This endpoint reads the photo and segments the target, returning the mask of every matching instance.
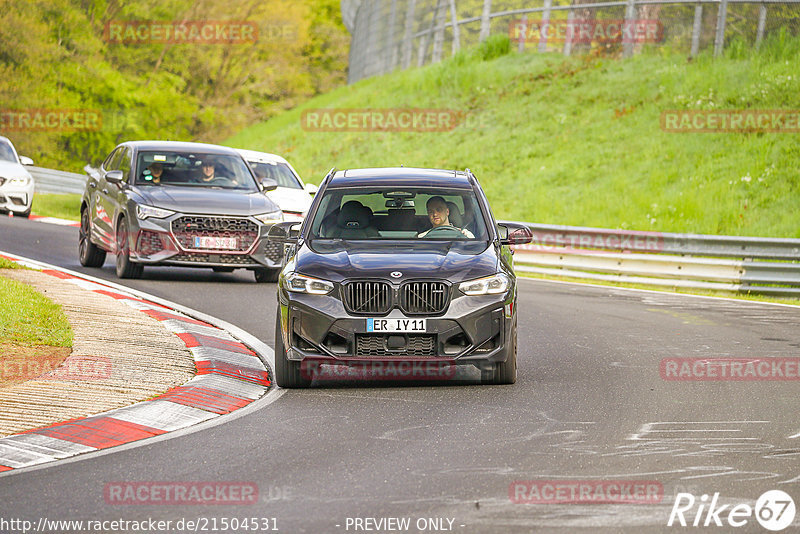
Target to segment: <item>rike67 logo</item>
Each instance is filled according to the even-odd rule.
[[[674,526],[708,527],[712,526],[743,527],[754,517],[761,526],[770,531],[782,531],[794,521],[796,510],[795,504],[791,496],[780,490],[771,490],[764,493],[758,498],[754,507],[744,503],[733,506],[729,504],[719,505],[719,493],[715,493],[709,502],[709,495],[702,495],[698,501],[691,493],[678,493],[675,500],[667,525]]]

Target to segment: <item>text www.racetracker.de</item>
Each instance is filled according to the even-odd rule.
[[[109,520],[55,520],[42,517],[35,521],[20,519],[12,519],[0,518],[0,532],[17,533],[39,532],[43,533],[62,532],[127,532],[134,533],[171,532],[175,533],[188,532],[256,532],[278,531],[277,519],[273,517],[201,517],[189,519],[185,518],[174,520],[161,520],[150,518],[138,520],[115,519]]]

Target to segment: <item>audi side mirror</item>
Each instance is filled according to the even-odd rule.
[[[104,177],[107,182],[117,184],[123,182],[123,172],[120,170],[113,170],[105,173]]]
[[[267,192],[277,189],[278,185],[278,183],[274,180],[269,178],[265,178],[261,180],[261,183],[264,191]]]

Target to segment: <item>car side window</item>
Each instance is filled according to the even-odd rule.
[[[123,181],[128,182],[130,174],[131,166],[131,152],[132,152],[130,147],[126,147],[122,154],[121,160],[120,160],[117,168],[123,172]]]
[[[118,170],[119,160],[123,151],[123,147],[119,147],[114,151],[112,152],[103,164],[103,168],[105,171]]]

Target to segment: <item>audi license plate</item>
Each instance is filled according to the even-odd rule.
[[[225,237],[203,236],[194,236],[194,248],[203,249],[218,249],[233,250],[237,249],[237,237]]]
[[[367,332],[426,332],[426,319],[410,319],[378,318],[367,318]]]

